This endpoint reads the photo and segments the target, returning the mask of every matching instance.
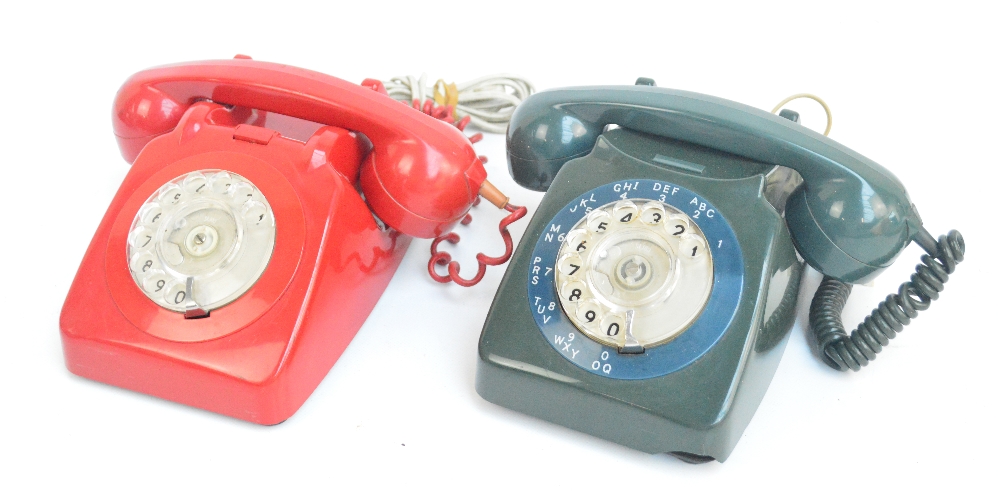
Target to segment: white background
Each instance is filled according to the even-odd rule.
[[[868,2],[709,5],[696,2],[571,2],[549,6],[539,2],[350,3],[239,2],[229,5],[171,2],[101,6],[92,3],[4,8],[0,18],[3,157],[0,317],[0,488],[33,488],[48,484],[109,489],[184,488],[539,488],[612,489],[625,486],[714,489],[748,485],[821,488],[918,484],[961,488],[989,483],[998,453],[995,359],[998,342],[995,205],[997,174],[997,12],[993,6],[955,1],[891,6]],[[64,368],[59,337],[58,313],[85,249],[128,167],[119,156],[110,128],[110,106],[116,90],[130,74],[153,65],[232,56],[238,53],[321,71],[352,81],[414,73],[461,82],[488,73],[513,72],[532,79],[539,88],[593,84],[631,84],[639,76],[652,77],[662,86],[708,93],[767,109],[791,93],[806,91],[822,95],[834,110],[833,138],[891,169],[906,185],[932,234],[960,228],[969,243],[968,256],[938,303],[918,318],[866,371],[843,374],[817,361],[806,342],[805,310],[819,277],[812,271],[804,282],[798,321],[768,393],[728,462],[692,466],[663,455],[648,455],[487,403],[474,392],[477,338],[504,268],[492,268],[481,285],[471,289],[434,284],[424,272],[429,241],[416,241],[376,309],[332,371],[293,418],[276,427],[262,427],[75,377]],[[850,327],[911,273],[919,252],[914,245],[871,288],[857,287],[847,311]],[[475,146],[488,157],[490,178],[518,202],[534,209],[543,195],[518,188],[507,175],[502,137],[494,136]],[[499,212],[480,207],[456,254],[466,262],[482,247],[496,254]],[[822,111],[803,101],[798,108],[808,127],[823,128]],[[513,227],[518,239],[528,220]]]

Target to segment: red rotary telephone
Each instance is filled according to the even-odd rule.
[[[503,208],[507,200],[487,182],[484,166],[462,131],[387,97],[378,81],[356,85],[312,71],[240,57],[233,60],[187,63],[150,69],[132,76],[118,92],[113,111],[114,129],[123,157],[133,164],[94,236],[66,299],[60,322],[67,367],[77,375],[261,424],[276,424],[291,416],[325,376],[370,313],[397,268],[412,237],[442,237],[464,217],[479,194]]]

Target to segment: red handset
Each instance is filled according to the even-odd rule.
[[[373,150],[361,172],[362,189],[371,208],[386,224],[408,235],[424,238],[434,238],[446,232],[465,216],[486,178],[486,172],[467,138],[456,128],[433,119],[373,90],[323,74],[299,68],[245,59],[234,59],[180,64],[151,69],[132,76],[120,90],[115,102],[113,118],[114,130],[124,157],[131,162],[150,139],[172,130],[190,105],[200,100],[211,100],[215,103],[257,109],[342,128],[364,134],[372,142]]]
[[[377,91],[304,69],[245,59],[174,64],[144,71],[132,76],[119,91],[113,111],[114,130],[124,158],[133,164],[97,230],[69,292],[60,321],[67,367],[78,375],[261,424],[276,424],[291,416],[325,376],[370,313],[399,264],[412,236],[437,238],[463,218],[485,183],[486,172],[467,139],[459,130],[397,102]]]

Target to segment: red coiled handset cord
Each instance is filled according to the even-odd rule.
[[[469,287],[479,283],[485,275],[486,266],[496,266],[509,261],[513,251],[513,240],[507,228],[513,223],[525,216],[528,210],[524,207],[510,204],[505,196],[487,181],[483,185],[480,192],[482,196],[510,214],[499,222],[499,231],[505,244],[505,251],[502,255],[495,257],[488,256],[483,253],[477,253],[478,271],[472,279],[464,279],[459,275],[460,265],[446,252],[436,250],[443,240],[455,244],[461,240],[457,233],[451,232],[435,238],[431,245],[431,257],[428,263],[428,273],[436,281],[442,283],[453,281],[460,286]],[[426,100],[422,105],[414,99],[413,108],[453,125],[463,132],[471,120],[468,115],[457,121],[453,120],[454,108],[447,105],[435,106],[430,100]],[[468,137],[471,143],[476,143],[483,138],[482,133],[476,133]],[[447,275],[438,274],[435,269],[437,265],[447,266]],[[466,215],[460,223],[467,226],[471,221],[471,215]],[[488,159],[480,154],[479,159],[485,164]],[[479,205],[478,197],[473,206]]]
[[[444,240],[454,244],[458,243],[460,239],[459,235],[453,232],[440,236],[433,240],[431,247],[432,256],[428,264],[428,272],[435,281],[445,283],[452,281],[461,286],[468,287],[477,284],[484,276],[487,265],[492,266],[503,264],[509,260],[513,251],[513,241],[507,227],[525,216],[527,211],[526,207],[507,204],[503,207],[510,214],[499,222],[499,230],[505,245],[505,251],[501,256],[493,257],[481,253],[477,253],[478,271],[472,279],[464,279],[459,276],[460,267],[457,261],[453,261],[449,253],[437,250],[438,245]],[[447,265],[448,275],[440,275],[434,270],[437,265]]]

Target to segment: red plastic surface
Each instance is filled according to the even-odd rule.
[[[198,102],[186,109],[167,134],[149,141],[139,153],[94,236],[68,294],[60,321],[66,364],[73,374],[257,423],[274,425],[293,415],[334,364],[370,313],[398,266],[411,239],[393,229],[381,229],[355,188],[359,167],[369,150],[366,138],[341,128],[322,127],[305,143],[272,133],[265,144],[234,138],[235,124],[258,119],[259,113],[241,107],[230,110],[208,102]],[[201,319],[184,319],[183,315],[162,309],[145,297],[128,273],[125,235],[142,202],[166,181],[204,167],[228,170],[250,179],[272,203],[276,229],[275,249],[265,273],[242,297]],[[126,127],[136,139],[142,122],[161,124],[163,118],[144,119],[123,114],[117,119],[137,124]],[[171,91],[152,82],[124,93],[148,94],[155,86],[163,94]],[[250,129],[251,140],[263,140],[264,133]],[[225,90],[238,91],[237,86],[224,84]]]
[[[486,177],[486,173],[469,140],[455,127],[401,104],[375,89],[350,83],[327,75],[298,68],[246,59],[236,59],[171,65],[143,71],[131,77],[118,93],[113,111],[114,130],[124,157],[131,162],[142,148],[154,137],[171,131],[194,102],[207,99],[217,103],[258,109],[363,133],[373,144],[368,164],[361,167],[361,186],[369,205],[384,222],[405,234],[425,238],[434,238],[448,231],[465,216]]]

